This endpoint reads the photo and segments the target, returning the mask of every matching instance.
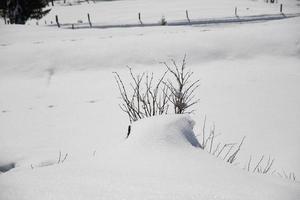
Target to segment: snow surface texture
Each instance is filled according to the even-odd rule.
[[[157,117],[153,119],[148,119],[149,123],[145,125],[144,120],[139,121],[132,127],[134,131],[131,133],[129,138],[127,142],[130,146],[135,146],[137,145],[143,148],[148,148],[152,146],[156,149],[158,145],[163,148],[169,148],[174,145],[175,148],[188,146],[201,147],[193,131],[194,122],[192,120],[184,118],[180,118],[174,121],[174,116],[170,117],[170,122],[164,120],[165,116],[162,117]],[[152,125],[155,124],[155,126]]]
[[[0,199],[144,199],[299,199],[299,184],[278,177],[253,174],[241,170],[251,154],[257,161],[262,154],[275,157],[274,169],[300,175],[299,123],[300,115],[300,70],[299,66],[300,52],[300,18],[293,18],[261,23],[227,24],[175,27],[162,27],[70,30],[41,26],[43,20],[51,21],[57,12],[64,23],[75,23],[89,11],[94,21],[105,24],[117,23],[135,23],[138,11],[143,12],[143,20],[158,21],[163,13],[168,20],[183,20],[185,9],[189,9],[192,18],[232,17],[236,4],[245,15],[278,14],[278,4],[272,5],[257,1],[227,1],[221,4],[210,1],[165,1],[129,1],[125,0],[92,4],[85,4],[73,6],[56,6],[49,15],[40,21],[40,26],[35,26],[33,20],[26,26],[10,26],[0,25],[0,166],[4,169],[14,168],[0,176]],[[129,80],[125,66],[130,65],[137,72],[146,71],[161,75],[165,69],[159,62],[173,58],[179,61],[186,52],[188,57],[188,66],[194,73],[195,79],[201,79],[201,86],[196,94],[201,100],[192,117],[196,123],[186,116],[172,116],[142,120],[132,125],[132,135],[125,141],[128,123],[127,116],[117,107],[120,100],[112,72],[117,70],[124,79]],[[231,166],[198,149],[194,134],[199,138],[205,113],[208,119],[208,130],[214,121],[220,141],[229,142],[238,141],[245,135],[246,140],[239,155],[239,166]],[[297,1],[288,1],[283,5],[293,13],[298,13]],[[69,155],[63,163],[58,164],[59,152]]]
[[[1,199],[67,199],[164,199],[267,199],[298,199],[300,193],[298,185],[286,180],[256,175],[250,175],[246,172],[215,159],[198,148],[194,147],[191,142],[196,142],[193,127],[194,122],[187,116],[165,116],[142,120],[137,123],[133,124],[133,131],[128,140],[125,140],[111,151],[97,153],[94,157],[84,158],[84,162],[67,162],[46,167],[20,170],[15,169],[1,176]]]
[[[159,22],[163,16],[169,21],[186,20],[186,9],[189,13],[189,17],[192,21],[196,19],[211,18],[231,17],[235,16],[235,8],[237,8],[237,16],[244,16],[260,15],[273,14],[280,14],[280,4],[283,3],[283,11],[285,14],[292,13],[299,13],[299,8],[297,0],[278,0],[278,3],[274,4],[268,4],[263,1],[239,0],[228,0],[220,2],[219,0],[188,0],[184,1],[158,0],[145,0],[125,1],[115,1],[96,3],[98,4],[90,3],[91,4],[83,3],[80,5],[68,6],[59,6],[54,7],[49,15],[40,20],[40,24],[44,24],[45,19],[48,25],[52,21],[55,25],[55,15],[57,15],[61,24],[76,24],[80,22],[88,24],[87,12],[90,14],[91,23],[101,26],[117,24],[139,24],[138,13],[141,13],[141,21],[145,24]],[[36,23],[32,20],[31,25]],[[65,13],[66,7],[69,11]]]

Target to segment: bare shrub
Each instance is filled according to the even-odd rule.
[[[119,91],[121,95],[122,103],[118,106],[128,115],[130,122],[133,122],[143,118],[152,116],[157,115],[167,114],[169,105],[168,104],[168,90],[166,86],[162,86],[162,82],[167,72],[165,72],[154,84],[154,78],[153,73],[149,74],[150,73],[134,74],[132,68],[128,67],[131,79],[130,86],[124,84],[120,76],[117,72],[114,72],[116,82],[118,86]]]
[[[231,164],[235,165],[239,165],[241,163],[236,162],[239,153],[246,137],[243,137],[240,143],[226,143],[218,142],[216,146],[215,139],[221,134],[216,134],[214,123],[209,131],[209,134],[206,133],[206,128],[207,130],[206,123],[207,119],[205,115],[204,122],[202,128],[202,134],[196,135],[202,137],[200,144],[200,147],[205,150],[209,153]],[[276,175],[293,181],[297,181],[296,176],[294,172],[287,173],[287,172],[283,170],[279,172],[273,168],[275,159],[270,156],[266,158],[263,154],[258,160],[254,161],[253,157],[251,155],[248,161],[243,168],[243,169],[253,173],[264,174]]]
[[[252,156],[253,155],[251,155],[247,164],[247,165],[248,166],[243,168],[250,172],[252,171],[254,173],[269,174],[273,174],[277,171],[276,170],[272,170],[272,167],[274,163],[275,159],[268,156],[267,162],[266,160],[265,162],[265,157],[263,154],[261,157],[257,162],[256,164],[252,166],[252,162],[254,162]]]
[[[58,164],[63,163],[66,159],[68,157],[68,153],[65,154],[63,158],[61,157],[63,156],[61,151],[59,151],[59,157],[57,163]]]
[[[239,153],[244,142],[245,138],[246,137],[243,137],[240,143],[226,143],[222,144],[220,141],[216,146],[215,143],[215,139],[221,134],[216,134],[215,128],[215,124],[214,123],[210,129],[210,130],[209,134],[206,134],[206,122],[207,120],[205,115],[204,122],[202,128],[202,135],[200,134],[202,138],[201,142],[200,143],[201,148],[205,150],[209,153],[217,157],[219,157],[231,164],[232,164],[236,161],[238,153]]]
[[[199,81],[201,80],[191,81],[191,78],[193,74],[193,72],[189,71],[187,71],[186,66],[186,55],[185,55],[180,66],[178,66],[175,60],[171,60],[172,64],[172,66],[171,66],[165,62],[162,63],[166,66],[166,67],[168,71],[172,76],[173,79],[167,79],[167,81],[163,81],[164,84],[168,89],[171,93],[168,97],[174,108],[174,113],[178,114],[189,113],[193,112],[193,110],[188,112],[187,113],[187,109],[199,102],[199,99],[195,99],[195,91],[199,86]],[[176,83],[177,85],[174,84]]]
[[[114,76],[121,96],[120,108],[128,115],[130,123],[143,118],[159,115],[168,114],[170,107],[173,107],[173,113],[178,114],[191,113],[195,110],[189,110],[192,106],[198,103],[200,100],[195,98],[195,92],[199,86],[199,80],[194,81],[192,78],[193,72],[186,69],[186,54],[179,66],[174,59],[170,63],[162,62],[162,64],[166,67],[166,71],[157,79],[154,78],[154,74],[144,72],[136,75],[131,68],[127,66],[129,71],[130,81],[125,84],[118,72],[114,72]],[[216,138],[221,134],[216,134],[215,123],[211,126],[207,134],[207,119],[205,115],[202,131],[198,136],[202,137],[199,140],[200,148],[230,164],[239,165],[236,161],[246,137],[244,136],[239,143],[227,143],[219,142],[216,144]],[[296,182],[296,175],[292,172],[287,174],[283,169],[281,173],[272,169],[275,159],[269,156],[267,160],[263,154],[255,163],[251,155],[248,162],[243,169],[253,173],[276,175]],[[63,163],[66,159],[68,155],[67,153],[62,160],[62,155],[60,151],[58,162],[56,163]],[[131,127],[129,124],[126,139],[130,135]],[[96,151],[94,151],[93,156],[95,156]]]
[[[285,170],[282,170],[282,173],[278,172],[276,174],[281,177],[284,178],[294,181],[298,181],[296,179],[296,176],[294,172],[290,172],[290,173],[285,172]]]
[[[124,83],[118,72],[114,72],[115,78],[121,97],[122,103],[119,105],[123,112],[127,114],[130,122],[133,122],[143,118],[158,115],[167,114],[170,106],[174,107],[174,114],[192,113],[188,109],[199,101],[197,98],[195,101],[195,91],[199,86],[199,80],[191,81],[192,72],[186,70],[186,57],[185,55],[182,62],[180,68],[173,59],[170,67],[166,62],[163,62],[167,69],[156,81],[154,78],[154,74],[145,72],[140,74],[135,74],[131,68],[127,66],[129,71],[131,81],[128,83]],[[170,77],[166,78],[168,74]]]

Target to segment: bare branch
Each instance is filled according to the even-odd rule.
[[[263,155],[253,170],[254,173],[260,165],[263,159],[264,159],[264,155]]]

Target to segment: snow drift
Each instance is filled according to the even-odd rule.
[[[200,147],[200,144],[194,134],[193,129],[195,123],[189,116],[181,115],[173,115],[168,117],[164,116],[154,117],[138,121],[132,125],[132,132],[126,142],[130,147],[137,146],[145,148],[153,148],[157,149],[170,147],[171,148],[181,148],[196,147]]]
[[[129,1],[125,0],[92,4],[84,3],[74,6],[54,6],[50,14],[35,26],[35,21],[29,21],[27,26],[0,25],[0,97],[0,169],[7,172],[0,174],[0,200],[71,199],[131,199],[164,199],[264,200],[299,199],[300,193],[299,183],[276,177],[249,173],[241,169],[247,160],[236,167],[210,155],[200,148],[195,136],[201,132],[204,114],[216,123],[217,131],[224,142],[237,141],[244,136],[248,137],[239,158],[246,159],[251,155],[270,154],[276,158],[275,169],[299,173],[299,139],[300,97],[299,93],[300,77],[299,59],[300,45],[299,31],[300,19],[296,18],[261,23],[223,24],[202,26],[99,29],[68,30],[42,26],[44,20],[49,24],[57,14],[62,23],[76,23],[79,19],[86,23],[86,14],[90,13],[93,23],[106,24],[137,23],[137,13],[141,11],[143,23],[157,22],[163,14],[168,21],[185,20],[185,10],[189,11],[191,19],[232,17],[236,6],[240,16],[279,14],[279,4],[267,4],[262,1],[234,0],[223,1],[192,0],[184,1],[177,0]],[[196,122],[193,132],[194,122],[189,116],[162,116],[142,120],[133,124],[130,138],[124,140],[128,124],[126,115],[119,110],[118,92],[111,71],[127,72],[124,66],[129,65],[139,71],[149,71],[155,74],[163,73],[164,69],[159,62],[171,59],[180,59],[186,52],[188,56],[188,66],[201,81],[200,91],[196,94],[201,100],[193,118]],[[284,2],[284,13],[300,13],[296,0]],[[59,151],[69,155],[64,163],[58,163]]]
[[[171,116],[167,115],[142,120],[133,124],[133,130],[128,140],[122,142],[117,146],[113,146],[110,151],[98,152],[93,158],[86,155],[77,160],[73,158],[61,164],[18,170],[13,170],[0,175],[0,199],[11,200],[30,200],[41,199],[45,200],[81,199],[99,200],[104,199],[154,199],[220,199],[235,200],[239,199],[252,200],[270,199],[275,200],[286,199],[297,200],[300,194],[299,185],[277,178],[253,175],[218,160],[203,151],[199,148],[195,148],[198,144],[192,129],[193,121],[189,116],[183,115]]]

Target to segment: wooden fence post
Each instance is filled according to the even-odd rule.
[[[92,23],[91,22],[89,13],[86,15],[88,16],[88,20],[90,28],[92,27]]]
[[[283,6],[284,5],[280,4],[280,13],[284,12],[283,11]]]
[[[238,16],[237,13],[237,7],[235,7],[235,16],[237,17]]]
[[[55,17],[58,28],[60,28],[60,24],[58,19],[58,15],[55,16]]]
[[[190,23],[189,14],[188,15],[188,10],[186,10],[186,17],[189,23]]]
[[[143,23],[141,20],[141,13],[139,11],[138,16],[138,17],[140,24],[144,24]]]

